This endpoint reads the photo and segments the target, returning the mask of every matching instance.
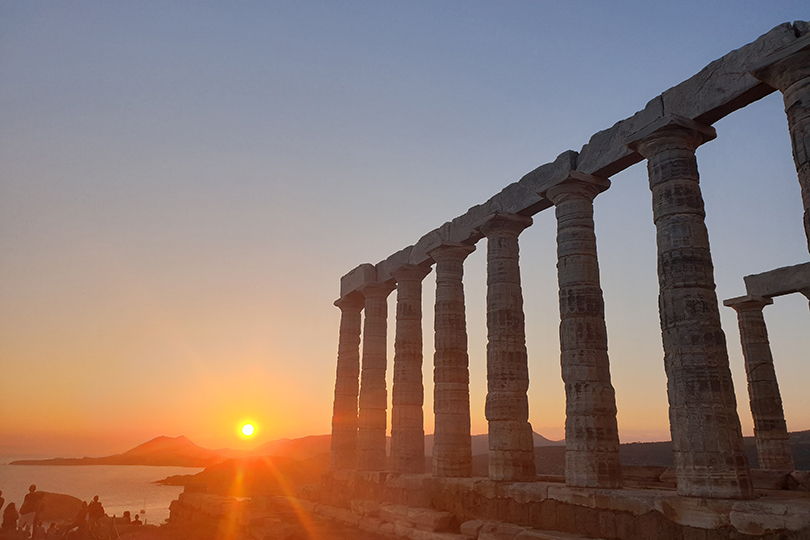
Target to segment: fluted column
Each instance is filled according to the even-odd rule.
[[[519,262],[518,234],[532,223],[531,218],[511,214],[495,213],[478,228],[487,239],[487,327],[488,331],[487,362],[488,391],[485,410],[488,423],[489,447],[489,479],[501,481],[528,481],[535,479],[534,450],[532,428],[528,421],[528,361],[525,343],[525,328]]]
[[[724,301],[725,305],[733,308],[737,313],[739,329],[748,387],[750,405],[754,424],[754,430],[760,469],[791,471],[795,469],[790,446],[788,433],[785,419],[763,312],[764,307],[774,302],[769,298],[745,296]]]
[[[782,91],[792,145],[792,150],[799,181],[804,209],[804,217],[803,222],[810,252],[810,36],[806,36],[789,47],[763,60],[764,65],[751,72],[754,76],[774,88]]]
[[[354,469],[357,463],[358,397],[360,365],[360,356],[359,352],[361,325],[361,311],[364,305],[364,297],[359,293],[353,293],[336,301],[335,305],[341,310],[341,315],[332,427],[330,465],[332,469]]]
[[[397,284],[396,331],[392,397],[391,456],[391,471],[402,473],[423,473],[425,466],[423,411],[424,391],[422,377],[422,280],[430,272],[431,268],[412,265],[406,265],[392,272]]]
[[[557,228],[561,364],[566,393],[566,484],[570,486],[615,488],[622,485],[622,477],[619,456],[619,440],[616,415],[615,391],[611,383],[607,344],[607,332],[604,314],[604,303],[600,283],[593,215],[593,198],[611,185],[608,180],[572,171],[567,180],[545,192],[545,196],[556,206]]]
[[[463,263],[467,256],[475,250],[475,246],[462,244],[444,244],[428,252],[436,263],[436,288],[434,326],[434,407],[435,421],[433,455],[433,475],[440,477],[470,477],[472,472],[472,454],[471,449],[469,379],[465,306],[463,282]]]
[[[365,297],[365,315],[364,322],[361,382],[359,398],[358,459],[358,469],[368,471],[382,471],[386,469],[386,419],[387,397],[386,383],[387,345],[387,297],[394,288],[392,283],[372,283],[364,286],[361,291]]]
[[[667,117],[633,136],[629,146],[646,158],[653,205],[653,216],[657,234],[659,291],[659,309],[668,386],[670,424],[675,458],[678,493],[682,495],[722,498],[750,498],[754,495],[739,422],[724,333],[721,328],[708,235],[695,153],[696,147],[715,136],[714,128],[680,117]]]

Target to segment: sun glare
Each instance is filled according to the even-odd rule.
[[[252,424],[248,423],[248,424],[243,425],[241,429],[241,432],[244,436],[249,437],[253,435],[255,430],[254,426]]]

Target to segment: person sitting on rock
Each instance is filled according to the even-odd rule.
[[[31,538],[33,540],[46,540],[46,531],[41,521],[38,521],[35,526],[32,533]]]
[[[0,528],[5,531],[17,531],[17,522],[19,518],[19,514],[17,511],[15,503],[10,502],[3,513],[3,519],[2,524]]]

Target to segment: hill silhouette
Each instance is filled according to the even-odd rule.
[[[205,467],[220,462],[230,457],[226,452],[206,449],[195,444],[184,436],[173,437],[159,436],[123,453],[110,456],[94,458],[89,457],[77,458],[57,458],[42,460],[22,460],[11,462],[12,465],[141,465],[162,466]]]

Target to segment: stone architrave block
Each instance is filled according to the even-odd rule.
[[[779,268],[766,272],[743,277],[749,296],[774,297],[810,289],[810,262],[797,265]]]
[[[523,187],[525,191],[534,194],[533,198],[528,199],[523,208],[512,210],[507,209],[506,211],[529,216],[551,207],[552,203],[538,194],[544,192],[550,187],[566,179],[570,171],[577,169],[578,153],[572,150],[567,150],[559,155],[554,162],[543,165],[525,175],[518,183]]]
[[[360,265],[343,276],[340,281],[340,296],[342,298],[359,289],[366,284],[376,281],[376,270],[373,264],[365,263]]]
[[[677,114],[709,124],[775,91],[750,75],[749,71],[765,57],[795,41],[797,37],[792,25],[787,22],[774,28],[754,41],[712,62],[694,76],[662,93],[664,110],[669,114]]]
[[[387,282],[394,279],[392,273],[395,270],[409,263],[411,253],[413,246],[408,246],[390,256],[376,265],[376,281],[381,282]]]
[[[664,110],[660,96],[648,102],[644,109],[638,112],[631,117],[618,122],[611,127],[592,135],[588,143],[583,146],[578,155],[576,170],[580,172],[606,178],[615,174],[642,160],[642,156],[627,148],[626,143],[629,136],[659,119],[664,117]]]
[[[498,194],[488,201],[492,210],[521,215],[529,217],[552,206],[550,202],[538,194],[546,186],[553,185],[566,178],[569,172],[576,168],[578,153],[572,150],[568,150],[558,155],[554,162],[545,164],[524,175],[521,180],[508,185]]]
[[[433,230],[424,235],[412,246],[410,254],[410,264],[421,265],[432,261],[432,258],[427,254],[444,241],[441,232],[441,228],[448,224],[446,223],[441,227]]]

